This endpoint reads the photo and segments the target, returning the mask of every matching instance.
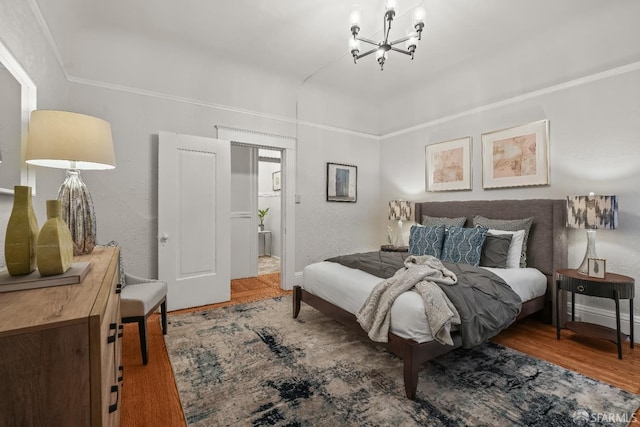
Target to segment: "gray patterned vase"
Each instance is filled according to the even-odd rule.
[[[80,171],[76,170],[68,170],[65,180],[61,186],[58,193],[58,200],[60,200],[62,208],[62,218],[69,227],[71,234],[74,248],[73,251],[74,255],[90,254],[94,248],[96,241],[96,222],[92,199],[90,194],[86,186],[80,178]]]

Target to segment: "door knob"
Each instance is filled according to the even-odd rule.
[[[160,240],[163,246],[167,244],[166,243],[169,237],[168,233],[165,232],[161,234]]]

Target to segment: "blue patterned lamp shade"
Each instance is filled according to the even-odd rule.
[[[395,200],[397,201],[390,201],[389,206],[388,219],[393,220],[406,221],[411,219],[411,203],[408,201]]]
[[[596,229],[616,229],[618,226],[618,206],[617,195],[607,196],[595,195],[591,194],[587,196],[567,196],[567,217],[566,228],[587,229],[587,247],[585,255],[581,264],[577,269],[579,273],[588,274],[588,258],[597,258],[595,247]]]
[[[589,229],[616,229],[618,226],[618,205],[617,196],[613,195],[606,196],[596,195],[591,195],[587,196],[567,196],[567,221],[566,225],[568,228]]]

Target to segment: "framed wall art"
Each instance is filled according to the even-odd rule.
[[[604,279],[606,272],[606,260],[601,258],[588,258],[588,276],[591,277]]]
[[[280,191],[281,189],[281,171],[277,171],[272,173],[272,190],[275,191]]]
[[[335,163],[327,163],[326,196],[326,201],[343,202],[357,202],[357,167],[352,165],[339,164]]]
[[[427,145],[425,151],[426,191],[441,191],[472,190],[471,168],[472,148],[472,137],[465,137],[458,139]]]
[[[483,189],[525,186],[549,185],[549,120],[542,120],[533,123],[488,133],[482,134]]]

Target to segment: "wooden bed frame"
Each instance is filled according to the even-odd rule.
[[[525,200],[427,202],[415,204],[415,220],[420,223],[423,215],[439,217],[467,217],[466,227],[471,226],[473,217],[479,215],[496,219],[515,219],[534,217],[528,240],[527,266],[535,267],[547,276],[547,291],[545,295],[524,303],[517,320],[538,312],[542,313],[543,319],[554,324],[560,319],[556,319],[554,307],[556,295],[555,288],[555,271],[560,268],[565,268],[567,261],[567,242],[565,225],[566,207],[566,200],[531,199]],[[433,341],[421,343],[389,333],[388,343],[383,343],[389,350],[403,359],[403,373],[406,396],[410,399],[415,399],[417,389],[419,372],[421,364],[462,346],[460,333],[451,333],[455,345],[449,346]],[[302,301],[353,330],[366,334],[357,322],[356,316],[306,291],[301,286],[293,286],[293,318],[297,318]],[[558,304],[567,304],[564,299]]]

